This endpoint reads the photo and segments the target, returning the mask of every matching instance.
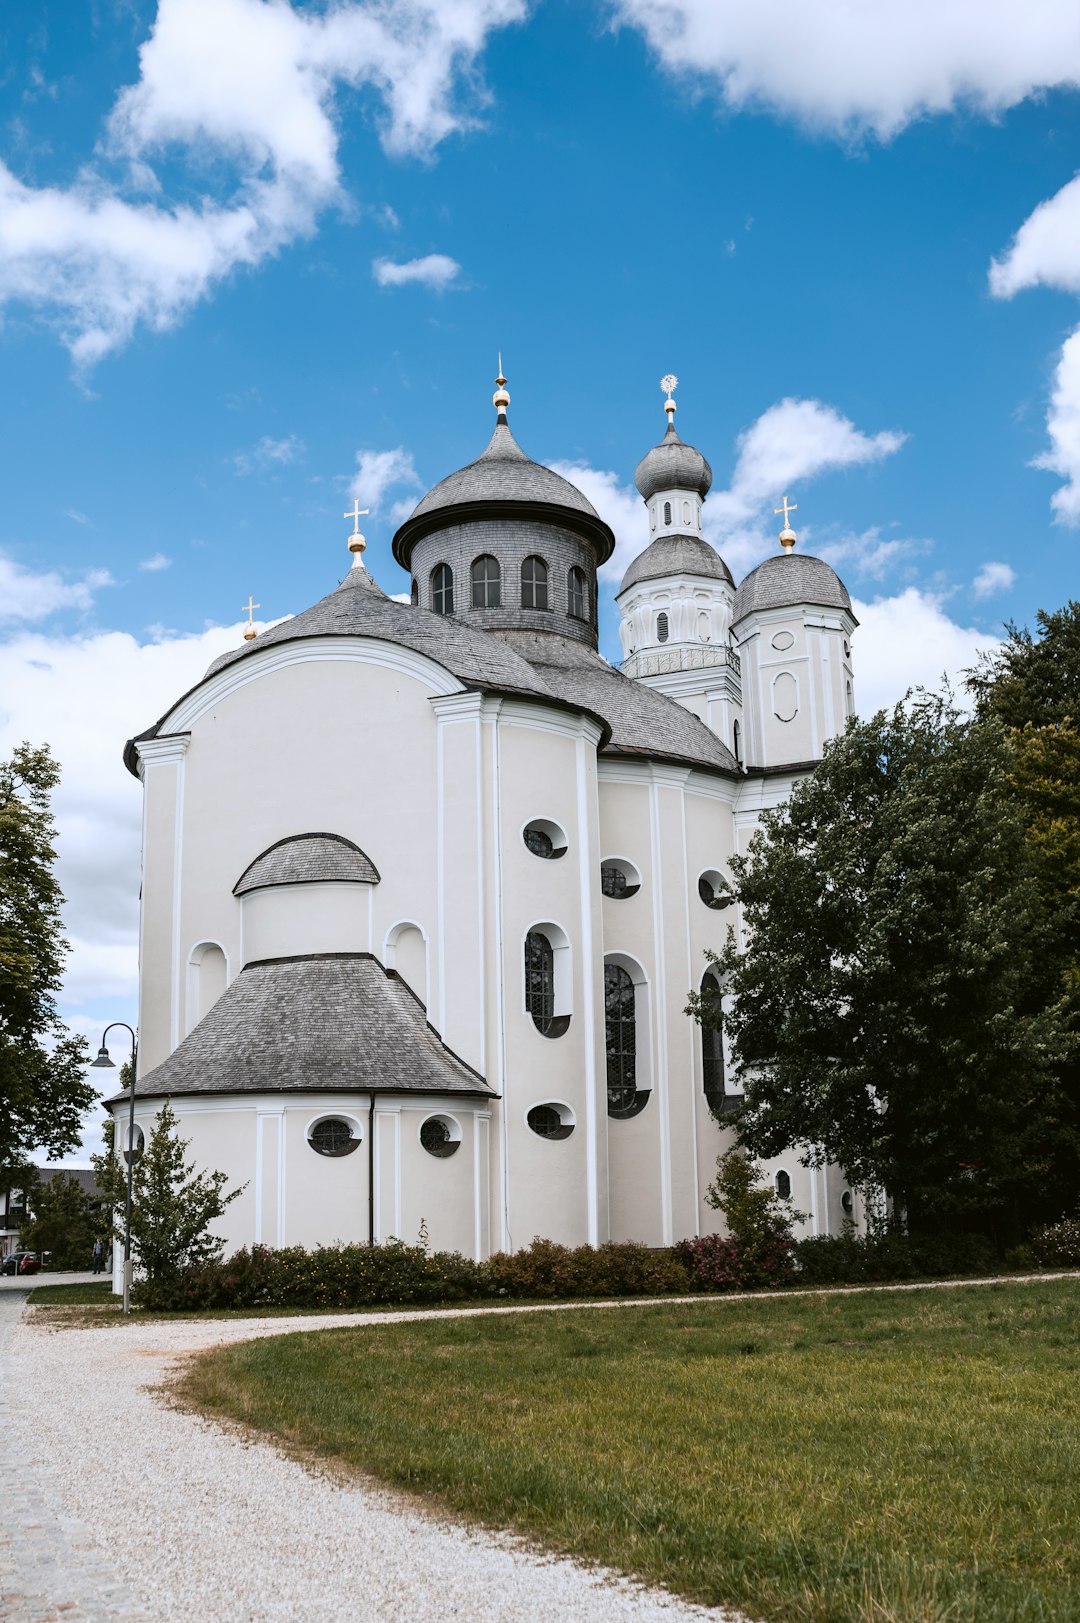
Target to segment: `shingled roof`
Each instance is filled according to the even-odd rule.
[[[710,543],[699,537],[679,535],[668,535],[657,539],[632,561],[622,579],[618,596],[640,581],[682,574],[723,580],[734,586],[733,578],[727,565]]]
[[[148,1098],[198,1094],[277,1092],[409,1092],[494,1096],[484,1080],[445,1046],[427,1023],[423,1007],[406,986],[369,954],[323,954],[248,963],[203,1019],[167,1059],[137,1080],[136,1097]]]
[[[841,608],[851,612],[851,600],[844,583],[825,561],[810,555],[793,551],[769,556],[743,579],[736,593],[733,610],[733,625],[752,612],[801,604]]]
[[[313,833],[286,837],[270,846],[251,863],[233,888],[233,895],[240,896],[256,890],[273,886],[321,882],[380,883],[380,874],[362,848],[342,836],[328,833]]]

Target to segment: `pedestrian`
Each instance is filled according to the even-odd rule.
[[[95,1276],[101,1274],[103,1270],[105,1258],[105,1248],[100,1236],[94,1240],[92,1255],[92,1270]]]
[[[113,1272],[113,1242],[110,1236],[108,1243],[105,1264],[105,1272],[111,1276]]]

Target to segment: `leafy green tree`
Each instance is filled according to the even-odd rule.
[[[993,716],[1008,728],[1022,729],[1029,724],[1037,728],[1059,722],[1068,717],[1080,720],[1080,602],[1072,601],[1056,612],[1037,612],[1038,637],[1010,622],[1000,649],[982,655],[975,668],[968,673],[967,686],[974,696],[980,716]]]
[[[854,1184],[882,1186],[914,1228],[930,1228],[957,1217],[1012,1233],[1029,1201],[1038,1201],[1062,1134],[1061,1066],[1076,1040],[1061,983],[1047,982],[1037,943],[1044,918],[1023,819],[1006,787],[1012,761],[1002,727],[992,719],[972,723],[946,697],[923,695],[867,722],[852,721],[782,809],[766,814],[746,856],[732,862],[746,937],[741,949],[733,937],[713,962],[732,999],[725,1022],[736,1063],[744,1074],[745,1106],[733,1119],[740,1143],[752,1154],[772,1157],[800,1144],[809,1162],[836,1161]],[[692,996],[690,1013],[715,1021],[712,1005]]]
[[[28,1190],[28,1201],[32,1215],[20,1229],[20,1245],[39,1253],[50,1252],[52,1267],[62,1269],[90,1269],[95,1238],[107,1239],[108,1223],[100,1208],[100,1202],[89,1197],[78,1182],[59,1172],[50,1177],[39,1178]]]
[[[67,945],[62,936],[60,910],[62,898],[55,876],[54,825],[49,801],[60,774],[47,749],[23,744],[0,767],[0,1173],[9,1174],[26,1166],[29,1153],[37,1149],[54,1159],[78,1146],[82,1118],[96,1095],[84,1072],[88,1057],[83,1039],[69,1032],[57,1016],[55,997],[60,988]]]
[[[227,1175],[219,1171],[199,1173],[184,1155],[190,1144],[176,1136],[176,1117],[166,1100],[142,1154],[133,1163],[132,1257],[144,1277],[137,1287],[137,1295],[148,1305],[154,1305],[156,1294],[165,1293],[187,1267],[197,1267],[220,1257],[224,1242],[210,1233],[211,1226],[242,1192],[242,1188],[226,1193]],[[112,1206],[114,1231],[120,1242],[124,1236],[127,1178],[127,1161],[107,1153],[93,1158],[94,1171],[107,1204]],[[126,1127],[119,1139],[126,1143]]]

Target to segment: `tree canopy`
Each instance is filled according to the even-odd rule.
[[[48,750],[24,743],[0,767],[0,1171],[10,1173],[25,1165],[29,1153],[38,1149],[54,1159],[78,1146],[82,1118],[96,1094],[83,1074],[88,1057],[83,1039],[69,1032],[58,1017],[55,998],[60,988],[67,945],[63,938],[60,911],[63,899],[55,875],[54,827],[50,799],[60,773]]]
[[[765,815],[746,855],[732,862],[745,935],[713,960],[730,999],[725,1024],[747,1095],[735,1122],[740,1141],[753,1155],[772,1156],[799,1144],[809,1160],[838,1162],[854,1183],[881,1185],[917,1228],[958,1216],[1016,1228],[1018,1212],[1045,1199],[1048,1175],[1061,1163],[1072,1125],[1061,1076],[1075,1042],[1072,1006],[1058,976],[1048,974],[1042,946],[1047,911],[1023,811],[1010,788],[1013,759],[1006,730],[995,716],[967,719],[947,696],[924,695],[849,728],[827,746],[820,767],[798,784],[786,806]],[[709,1022],[716,1010],[695,996],[690,1010]]]

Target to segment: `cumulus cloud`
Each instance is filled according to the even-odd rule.
[[[237,453],[232,459],[239,474],[247,475],[275,467],[280,467],[296,461],[304,455],[306,447],[302,439],[294,434],[281,439],[264,436],[248,451]]]
[[[963,702],[962,674],[976,664],[979,653],[999,647],[999,638],[955,622],[946,613],[940,596],[911,587],[897,595],[868,602],[852,601],[855,614],[860,623],[852,647],[855,676],[855,699],[859,715],[866,716],[899,702],[910,687],[937,688],[945,676]]]
[[[382,257],[373,260],[372,269],[375,280],[380,286],[393,287],[415,284],[423,285],[437,291],[444,291],[461,275],[461,266],[452,258],[442,253],[433,253],[426,256],[399,263]]]
[[[1005,254],[992,262],[989,274],[991,292],[999,298],[1011,298],[1019,291],[1041,285],[1080,295],[1080,176],[1076,176],[1053,197],[1040,204],[1019,229]],[[1056,367],[1047,416],[1049,446],[1031,465],[1059,475],[1065,482],[1050,500],[1056,521],[1070,525],[1080,524],[1080,327],[1064,343]]]
[[[400,446],[385,450],[361,449],[356,452],[357,468],[348,487],[350,496],[359,499],[372,514],[379,510],[388,492],[395,487],[417,488],[422,483],[415,467],[412,453]],[[410,499],[405,504],[410,512],[414,502]],[[398,501],[393,511],[403,505]]]
[[[735,465],[729,487],[713,489],[704,506],[705,533],[738,576],[775,546],[773,510],[781,496],[823,472],[880,461],[900,449],[907,436],[891,429],[868,435],[832,407],[818,401],[786,398],[766,410],[737,440]],[[618,581],[633,557],[649,542],[646,510],[635,488],[623,485],[615,473],[574,462],[556,462],[551,467],[579,487],[616,534],[615,555],[601,570],[602,578]],[[882,539],[876,530],[861,537],[838,538],[833,544],[838,554],[863,560],[866,573],[880,575],[896,558],[927,543]]]
[[[69,581],[56,571],[35,572],[0,554],[0,623],[41,620],[58,611],[75,609],[85,611],[91,607],[96,591],[115,584],[107,569],[92,569],[79,579]]]
[[[1073,0],[1033,0],[1021,7],[1012,0],[875,0],[873,4],[853,5],[850,0],[755,0],[754,5],[722,5],[713,0],[615,0],[616,19],[640,30],[666,69],[714,88],[729,108],[763,107],[845,136],[869,133],[886,140],[919,117],[965,108],[987,115],[997,114],[1044,88],[1080,85],[1080,37]]]
[[[1003,562],[990,561],[984,564],[977,573],[972,582],[972,590],[977,598],[987,598],[999,592],[1011,589],[1016,580],[1016,572],[1011,566]]]
[[[140,561],[138,566],[140,570],[148,572],[158,572],[170,568],[173,560],[161,552],[156,552],[151,556]]]
[[[32,308],[56,328],[79,366],[88,366],[128,340],[139,324],[164,331],[235,268],[254,265],[315,228],[318,214],[341,197],[336,98],[344,87],[374,98],[384,149],[397,156],[430,154],[449,133],[471,127],[484,97],[475,66],[491,31],[521,19],[526,0],[459,0],[444,6],[429,0],[399,0],[391,7],[342,0],[324,13],[276,0],[160,0],[152,32],[141,48],[139,81],[120,92],[97,153],[71,186],[30,187],[0,163],[0,304],[14,301]],[[199,206],[167,199],[153,163],[164,154],[185,167],[184,183],[204,194]],[[223,195],[207,195],[211,178]]]

